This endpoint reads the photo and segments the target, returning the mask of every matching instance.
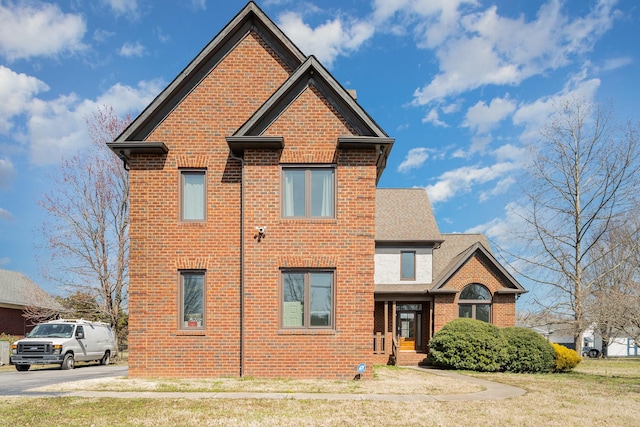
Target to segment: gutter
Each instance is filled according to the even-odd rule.
[[[244,377],[244,302],[245,298],[244,291],[244,222],[244,159],[234,155],[233,151],[230,151],[230,156],[232,159],[240,161],[241,165],[240,200],[240,326],[239,348],[240,358],[239,363],[240,377]]]

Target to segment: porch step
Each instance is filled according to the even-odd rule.
[[[427,365],[427,353],[412,351],[399,351],[397,357],[397,366],[410,366]]]

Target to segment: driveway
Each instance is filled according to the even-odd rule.
[[[127,376],[128,368],[126,365],[81,365],[72,370],[60,370],[59,367],[54,367],[23,372],[14,371],[0,372],[0,396],[53,396],[66,395],[66,392],[32,392],[31,389],[59,384],[65,382],[72,382],[91,379],[117,377]]]

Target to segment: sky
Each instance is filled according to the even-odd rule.
[[[640,12],[635,0],[265,0],[256,2],[306,55],[314,54],[345,88],[356,90],[359,103],[396,142],[378,187],[423,187],[428,192],[441,233],[482,232],[497,245],[508,243],[512,208],[517,201],[518,174],[526,159],[524,144],[538,140],[557,100],[568,96],[596,102],[612,102],[617,118],[638,120],[640,61]],[[46,214],[37,204],[51,188],[51,176],[59,170],[61,160],[89,147],[86,121],[101,107],[110,106],[120,115],[136,115],[158,95],[247,3],[234,0],[68,0],[62,1],[0,0],[0,268],[22,272],[50,293],[61,293],[39,273],[49,258],[39,231]]]

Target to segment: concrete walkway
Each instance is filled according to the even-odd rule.
[[[447,377],[455,380],[481,385],[485,390],[474,393],[439,395],[405,394],[365,394],[333,393],[299,393],[257,392],[134,392],[100,391],[77,391],[61,393],[57,395],[75,397],[110,398],[118,398],[129,399],[133,398],[192,399],[267,399],[282,400],[286,399],[311,400],[399,401],[405,402],[410,401],[418,402],[435,401],[469,401],[498,400],[520,396],[526,393],[525,390],[515,387],[439,369],[415,367],[416,370],[428,370],[430,374]]]

